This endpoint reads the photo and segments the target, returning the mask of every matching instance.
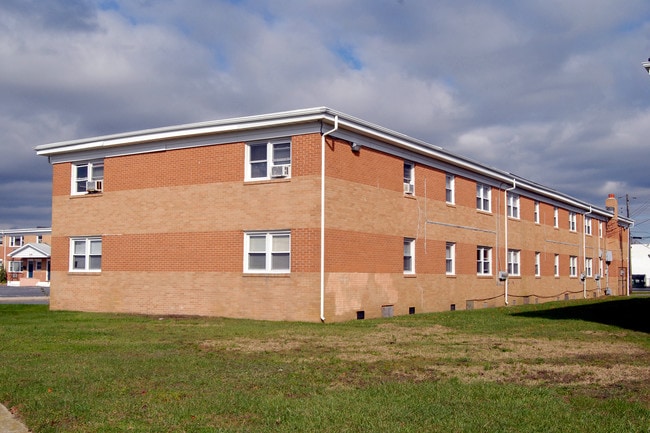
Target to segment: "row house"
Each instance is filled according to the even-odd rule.
[[[48,157],[53,169],[52,232],[52,282],[50,302],[51,309],[177,315],[198,315],[294,321],[337,321],[428,312],[628,294],[629,232],[632,220],[618,216],[616,198],[611,194],[600,207],[507,172],[497,170],[442,148],[328,108],[324,107],[147,130],[37,146],[36,154]]]
[[[0,229],[0,248],[2,255],[0,259],[0,267],[4,268],[7,276],[7,286],[43,286],[47,288],[50,284],[51,228],[23,228],[21,229]]]

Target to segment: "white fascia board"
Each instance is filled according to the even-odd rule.
[[[37,234],[51,234],[51,227],[46,228],[33,228],[11,229],[0,229],[0,234],[10,236],[14,235]]]
[[[34,148],[38,156],[50,156],[63,153],[76,152],[125,146],[152,142],[156,142],[200,136],[221,134],[221,133],[255,129],[308,122],[322,119],[322,113],[328,109],[322,108],[316,108],[229,119],[144,130],[118,134],[40,145]]]

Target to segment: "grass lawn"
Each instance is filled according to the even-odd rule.
[[[589,301],[574,301],[470,311],[459,311],[333,324],[280,323],[212,318],[178,318],[48,311],[47,306],[0,305],[0,400],[35,432],[303,432],[307,431],[336,432],[650,432],[650,298],[634,297]]]

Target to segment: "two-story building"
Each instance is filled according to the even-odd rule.
[[[47,156],[53,166],[52,281],[50,300],[51,309],[181,315],[189,314],[277,320],[332,321],[579,298],[629,293],[629,230],[632,220],[618,216],[615,195],[608,197],[604,207],[590,204],[516,175],[489,167],[431,144],[327,108],[309,109],[155,129],[37,146],[37,155]]]
[[[5,229],[0,229],[0,247],[1,253],[0,266],[5,269],[7,277],[7,284],[11,286],[43,286],[48,287],[50,283],[51,228],[42,228]]]

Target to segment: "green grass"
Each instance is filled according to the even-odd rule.
[[[523,432],[650,432],[650,336],[646,319],[650,298],[635,298],[564,302],[470,311],[460,311],[333,324],[281,323],[211,318],[177,318],[48,311],[46,306],[0,305],[0,402],[11,408],[35,432],[248,432],[364,432],[368,431]]]

